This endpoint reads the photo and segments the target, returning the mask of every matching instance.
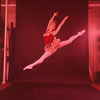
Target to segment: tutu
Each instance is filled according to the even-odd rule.
[[[44,50],[47,51],[52,52],[56,51],[59,46],[60,41],[59,37],[58,39],[53,39],[53,41],[49,44],[45,45]]]

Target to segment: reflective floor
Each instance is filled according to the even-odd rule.
[[[9,87],[8,87],[5,89],[0,91],[0,100],[100,100],[100,91],[96,89],[89,84],[52,84],[46,83],[48,84],[42,83],[28,83],[22,82],[24,83],[15,83]]]

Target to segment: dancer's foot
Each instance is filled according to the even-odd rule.
[[[79,37],[80,36],[84,34],[85,32],[85,30],[81,30],[83,31],[78,32]]]
[[[31,64],[27,66],[22,70],[30,69],[34,68],[32,66],[32,64]]]

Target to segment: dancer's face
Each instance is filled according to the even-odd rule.
[[[51,31],[55,30],[56,26],[56,24],[55,23],[51,23],[50,28]]]

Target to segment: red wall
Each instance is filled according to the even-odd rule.
[[[88,6],[88,1],[86,0],[81,1],[79,0],[51,0],[39,0],[35,1],[31,0],[17,0],[17,23],[15,39],[15,55],[14,60],[15,76],[15,80],[22,81],[29,81],[50,82],[87,82],[89,77],[88,76],[88,43],[87,34]],[[71,36],[85,28],[86,32],[83,36],[79,38],[69,45],[64,47],[60,49],[50,57],[49,58],[45,60],[45,62],[40,65],[36,66],[33,70],[29,70],[23,71],[22,69],[27,65],[37,60],[44,52],[44,45],[43,34],[45,31],[49,20],[55,11],[59,11],[58,22],[59,24],[63,18],[68,14],[69,18],[65,23],[57,35],[58,38],[59,36],[61,40],[65,40],[69,38]]]

